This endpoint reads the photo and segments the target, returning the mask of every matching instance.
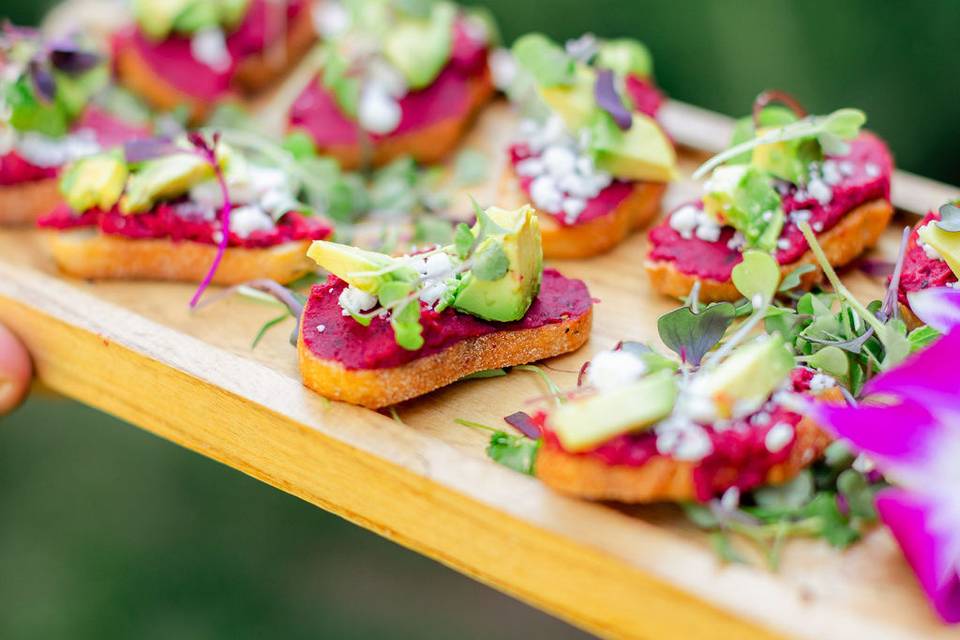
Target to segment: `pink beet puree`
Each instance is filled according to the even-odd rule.
[[[213,238],[220,228],[219,222],[210,222],[201,218],[189,219],[175,212],[175,204],[161,203],[151,212],[126,216],[115,208],[109,211],[94,209],[77,216],[64,204],[37,222],[40,228],[63,230],[79,228],[95,228],[105,234],[134,239],[168,239],[174,242],[189,241],[215,245],[219,242]],[[272,230],[253,231],[246,239],[231,232],[228,244],[232,247],[255,248],[269,247],[292,241],[324,239],[330,235],[332,228],[324,219],[304,216],[298,213],[292,212],[285,215]]]
[[[907,293],[928,288],[942,287],[957,282],[957,278],[944,260],[930,258],[918,243],[918,229],[928,223],[941,219],[938,211],[931,211],[913,229],[908,242],[898,293],[899,301],[907,306]]]
[[[574,226],[585,223],[611,213],[630,195],[633,189],[633,183],[619,180],[615,180],[595,196],[587,201],[586,206],[579,216],[571,223],[560,211],[542,211],[547,214],[560,226]],[[513,166],[523,160],[534,156],[526,144],[514,144],[509,148],[510,160]],[[529,197],[530,193],[530,186],[533,181],[533,177],[517,175],[519,184],[524,193]]]
[[[374,318],[368,328],[343,315],[337,299],[347,284],[332,275],[325,284],[314,285],[304,311],[302,326],[303,339],[310,352],[317,357],[338,362],[347,369],[358,370],[396,367],[443,350],[463,340],[499,331],[533,329],[583,315],[592,308],[592,299],[583,281],[566,278],[554,269],[544,269],[541,290],[522,320],[507,323],[489,322],[449,308],[439,313],[425,306],[421,310],[421,321],[425,343],[421,349],[412,352],[397,345],[388,320],[380,317]]]
[[[115,51],[127,47],[133,47],[154,72],[182,92],[200,100],[214,100],[229,92],[234,75],[238,66],[244,59],[262,52],[267,44],[268,0],[251,0],[246,16],[237,28],[227,36],[226,43],[233,62],[224,71],[217,71],[196,60],[191,53],[191,38],[175,34],[160,42],[151,41],[135,25],[115,35],[112,44]],[[302,10],[308,10],[303,0],[289,0],[287,4],[287,24],[291,23]]]
[[[71,128],[75,131],[88,129],[93,131],[100,146],[106,150],[123,144],[128,141],[139,138],[149,137],[153,132],[147,123],[139,124],[125,121],[96,105],[88,105],[80,117]]]
[[[807,251],[808,247],[797,225],[790,219],[789,212],[806,209],[811,212],[810,223],[816,230],[818,222],[821,226],[818,235],[832,228],[846,213],[860,205],[875,199],[889,199],[891,174],[893,169],[893,160],[884,142],[872,134],[864,132],[851,143],[849,154],[831,158],[839,162],[850,162],[854,170],[850,176],[844,176],[841,182],[833,187],[833,200],[824,206],[808,195],[798,200],[798,188],[790,184],[782,198],[787,219],[780,237],[788,243],[788,248],[778,249],[774,254],[780,264],[787,264],[796,261]],[[718,242],[708,242],[695,237],[686,240],[669,226],[669,215],[649,232],[651,260],[672,262],[681,273],[721,281],[729,281],[733,267],[741,261],[742,253],[726,245],[734,234],[733,228],[724,227]],[[875,176],[868,172],[868,164],[877,170]]]
[[[734,486],[745,491],[763,485],[769,469],[788,459],[796,442],[795,438],[780,450],[772,454],[765,446],[766,433],[777,423],[787,423],[795,427],[803,417],[778,405],[772,406],[765,409],[771,419],[762,425],[751,424],[750,416],[736,421],[723,431],[717,431],[712,426],[704,425],[713,445],[713,452],[698,462],[694,470],[694,481],[697,499],[704,502]],[[657,451],[655,432],[649,431],[620,435],[604,443],[594,450],[570,455],[592,457],[612,466],[639,467],[656,457],[665,457]],[[794,392],[803,393],[809,391],[813,370],[798,368],[792,372],[790,383]],[[533,417],[544,436],[543,446],[563,450],[556,435],[550,430],[546,415],[542,412]]]
[[[55,177],[58,172],[58,167],[41,167],[34,165],[18,154],[14,149],[0,156],[0,186],[10,186]]]
[[[453,48],[450,61],[430,86],[407,94],[400,101],[402,115],[397,129],[386,135],[371,134],[370,138],[375,141],[417,131],[441,121],[466,115],[470,106],[470,82],[486,72],[487,46],[484,42],[472,39],[458,22],[454,28]],[[342,112],[334,96],[316,79],[307,85],[290,108],[289,120],[290,128],[302,128],[312,136],[319,147],[352,146],[360,143],[360,132],[356,121]]]
[[[626,76],[625,87],[628,95],[636,110],[652,118],[655,118],[663,102],[663,95],[649,80],[633,74]]]

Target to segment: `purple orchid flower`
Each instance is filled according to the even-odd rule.
[[[837,407],[824,404],[811,405],[810,411],[818,421],[872,460],[894,486],[879,493],[876,500],[878,514],[897,541],[934,608],[945,622],[960,623],[960,377],[955,374],[960,355],[960,291],[945,287],[910,294],[909,301],[914,314],[944,335],[927,348],[871,380],[864,388],[863,398],[858,406]]]

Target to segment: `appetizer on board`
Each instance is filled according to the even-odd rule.
[[[804,264],[817,265],[798,226],[803,220],[811,225],[832,265],[844,266],[876,243],[894,212],[889,198],[893,160],[884,142],[871,133],[859,131],[866,118],[860,110],[842,109],[825,116],[809,116],[791,96],[778,92],[766,92],[757,98],[752,117],[738,122],[730,147],[703,165],[693,177],[710,174],[704,185],[703,199],[678,207],[649,232],[649,250],[645,266],[655,290],[676,297],[686,296],[698,281],[700,300],[734,300],[740,297],[731,281],[731,273],[746,250],[757,249],[773,254],[785,274]],[[819,268],[804,275],[803,283],[808,289],[822,277]],[[789,107],[772,106],[772,102],[782,102]]]
[[[485,212],[478,208],[475,227],[459,226],[454,244],[399,258],[328,242],[315,241],[307,254],[332,275],[325,283],[314,285],[301,316],[298,345],[303,384],[329,398],[377,409],[428,393],[479,371],[533,362],[575,350],[587,341],[592,321],[592,299],[584,283],[543,267],[538,220],[529,206],[512,211],[491,207]]]
[[[912,311],[909,299],[911,293],[930,288],[947,287],[956,288],[960,271],[960,209],[955,202],[942,205],[938,211],[931,211],[913,228],[906,247],[903,265],[898,285],[898,298],[904,318],[910,327],[919,327],[922,323]]]
[[[585,373],[591,391],[532,417],[542,431],[542,442],[535,459],[534,472],[543,482],[562,492],[591,499],[636,503],[663,501],[708,501],[734,487],[743,492],[763,485],[785,483],[818,458],[831,440],[816,424],[796,411],[787,399],[794,394],[815,394],[836,402],[841,397],[832,380],[807,368],[795,367],[793,355],[780,335],[763,335],[734,349],[720,363],[712,363],[689,375],[682,375],[676,362],[635,344],[594,356]]]
[[[37,222],[42,229],[49,230],[49,245],[56,263],[65,273],[84,278],[200,281],[217,284],[237,284],[257,277],[289,282],[309,272],[313,265],[303,256],[311,241],[328,237],[333,229],[324,218],[312,216],[308,208],[297,200],[297,188],[282,170],[221,144],[206,147],[201,136],[192,133],[189,140],[170,142],[155,139],[128,143],[123,152],[118,149],[82,159],[66,167],[59,184],[65,202]]]
[[[541,217],[544,253],[547,258],[584,258],[610,250],[636,229],[649,223],[657,214],[667,182],[676,177],[676,156],[672,143],[655,119],[663,98],[653,83],[650,55],[642,44],[629,39],[597,40],[588,35],[560,47],[538,33],[521,37],[512,48],[512,69],[502,83],[524,117],[514,143],[509,148],[509,161],[500,185],[501,202],[531,202]]]
[[[170,110],[185,104],[193,122],[201,122],[219,101],[258,93],[285,74],[312,46],[316,38],[309,1],[305,0],[133,0],[133,23],[113,36],[112,42],[115,70],[118,81],[160,110]]]
[[[109,76],[104,57],[75,38],[44,39],[36,31],[5,25],[0,33],[0,208],[0,225],[31,223],[57,205],[61,200],[57,187],[57,176],[61,167],[70,161],[132,138],[150,133],[145,123],[134,123],[113,114],[109,108],[97,102],[107,88]]]
[[[317,26],[325,41],[319,58],[323,68],[306,86],[289,109],[289,128],[310,134],[321,153],[334,157],[348,170],[370,164],[380,166],[406,154],[423,164],[438,162],[450,154],[480,108],[491,98],[493,91],[487,60],[490,43],[496,36],[494,24],[483,14],[442,0],[419,3],[380,0],[368,2],[328,1],[317,9]]]

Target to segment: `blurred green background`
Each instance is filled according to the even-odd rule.
[[[64,400],[36,397],[17,412],[0,420],[0,514],[0,638],[460,638],[564,638],[581,636],[571,628],[300,501],[101,414]],[[953,151],[960,113],[955,47],[960,1],[880,2],[873,0],[732,1],[492,0],[484,3],[496,12],[508,40],[534,29],[565,39],[589,30],[602,35],[639,37],[653,50],[659,84],[673,97],[733,115],[746,114],[756,93],[771,86],[791,91],[814,113],[854,105],[868,112],[871,127],[889,140],[900,167],[960,185],[960,156]],[[35,22],[52,2],[4,0],[4,15],[20,25]]]

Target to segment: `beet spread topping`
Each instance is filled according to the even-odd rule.
[[[8,186],[57,177],[58,167],[40,167],[32,164],[15,151],[12,150],[0,156],[0,186]]]
[[[876,199],[889,199],[893,160],[884,142],[870,133],[862,133],[851,142],[849,152],[843,156],[831,156],[826,159],[836,171],[831,197],[828,202],[794,185],[782,183],[781,198],[786,219],[774,256],[781,265],[795,262],[809,249],[798,226],[799,222],[806,220],[818,235],[830,230],[848,213],[856,207]],[[737,249],[734,230],[723,226],[716,241],[695,237],[684,237],[671,224],[672,213],[649,232],[651,248],[649,258],[654,261],[670,262],[680,272],[700,278],[724,281],[730,280],[732,270],[742,259],[742,253]],[[684,206],[693,206],[700,210],[702,203]]]
[[[150,40],[135,26],[116,34],[113,39],[114,59],[119,50],[129,47],[133,48],[144,62],[159,76],[163,78],[179,91],[200,100],[214,100],[231,91],[233,79],[239,64],[245,59],[262,53],[268,43],[268,28],[272,23],[266,14],[270,9],[268,0],[251,0],[249,8],[243,20],[237,28],[226,37],[226,46],[232,61],[221,70],[216,70],[196,59],[191,50],[191,37],[179,35],[172,35],[158,43]],[[302,0],[288,0],[286,21],[289,26],[303,10],[310,10]]]
[[[215,217],[210,219],[202,215],[192,216],[187,211],[188,203],[159,203],[152,211],[133,215],[124,215],[116,207],[108,211],[93,208],[77,216],[64,204],[38,221],[38,227],[60,230],[86,228],[97,229],[104,234],[132,239],[167,239],[174,242],[187,241],[215,245],[219,242],[220,226]],[[283,216],[271,230],[256,230],[244,237],[231,232],[228,243],[230,247],[259,248],[269,247],[293,241],[325,239],[333,230],[325,220],[306,216],[294,211]]]
[[[908,306],[907,294],[922,289],[948,286],[959,281],[945,260],[929,255],[927,251],[918,241],[918,230],[927,224],[941,219],[938,211],[931,211],[915,226],[910,235],[905,255],[898,293],[899,302]]]
[[[95,105],[88,105],[83,113],[73,126],[73,130],[91,130],[94,134],[97,142],[103,150],[122,145],[131,140],[150,137],[152,130],[147,124],[137,124],[126,121]]]
[[[719,429],[711,425],[701,425],[709,437],[713,451],[695,463],[693,478],[697,499],[703,502],[722,494],[733,486],[744,492],[765,484],[767,474],[772,468],[788,460],[796,443],[795,428],[803,417],[772,400],[761,411],[734,421]],[[611,466],[640,467],[655,458],[670,458],[658,452],[656,433],[651,429],[642,432],[619,435],[590,451],[579,453],[564,452],[568,455],[593,458]],[[796,393],[808,393],[815,373],[811,369],[797,368],[791,373],[789,389]],[[787,443],[772,451],[768,445],[768,432],[780,425],[789,425],[795,434]],[[543,434],[545,447],[563,450],[562,444],[546,422],[546,413],[540,412],[533,417]]]
[[[501,331],[517,331],[537,328],[582,316],[592,308],[592,300],[585,284],[580,280],[564,278],[557,270],[544,269],[540,291],[523,318],[515,322],[500,323],[482,320],[469,314],[447,309],[439,313],[422,303],[420,322],[423,328],[424,347],[414,351],[404,349],[398,345],[389,321],[382,317],[375,317],[367,328],[344,314],[338,300],[347,283],[332,276],[326,283],[314,285],[304,311],[302,333],[305,345],[315,357],[337,362],[345,368],[355,370],[390,368],[403,365],[419,358],[440,352],[463,340]]]
[[[487,46],[485,42],[471,38],[460,22],[454,24],[453,48],[450,60],[433,82],[426,88],[409,92],[399,100],[401,115],[397,128],[385,135],[369,133],[369,137],[375,141],[418,131],[443,121],[465,117],[470,110],[471,96],[471,83],[486,73]],[[319,78],[306,86],[290,108],[289,121],[291,127],[305,129],[319,146],[354,146],[360,144],[361,132],[357,122],[342,111],[333,94],[322,85]]]

